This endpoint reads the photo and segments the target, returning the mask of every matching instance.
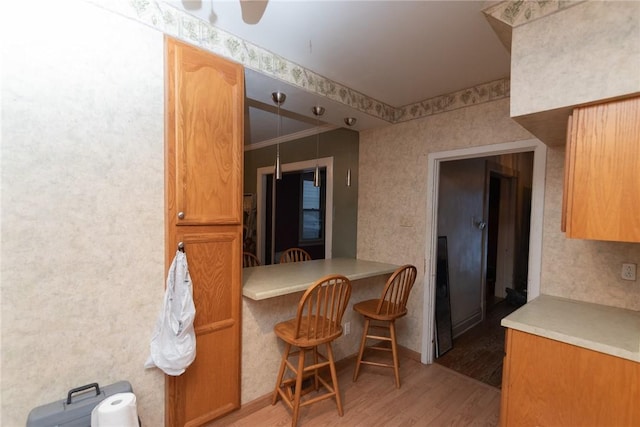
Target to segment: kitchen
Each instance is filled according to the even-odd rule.
[[[30,408],[57,398],[61,390],[96,380],[107,383],[129,378],[139,399],[139,411],[145,425],[163,425],[164,379],[160,372],[142,370],[151,330],[164,289],[164,201],[163,48],[162,32],[86,2],[71,6],[38,4],[40,14],[27,17],[23,10],[2,14],[23,25],[3,25],[3,32],[13,28],[11,45],[3,41],[2,222],[2,425],[22,425]],[[521,76],[535,93],[521,93],[512,74],[511,96],[360,133],[358,167],[357,258],[396,264],[411,263],[422,267],[428,258],[427,187],[429,154],[533,139],[532,134],[512,120],[515,98],[520,100],[515,116],[554,109],[551,98],[545,105],[533,105],[548,84],[557,84],[551,92],[562,95],[582,79],[573,77],[564,82],[549,70],[550,64],[567,65],[548,40],[545,56],[530,56],[538,62],[525,64],[530,73]],[[640,244],[569,239],[561,232],[565,145],[549,144],[546,150],[546,168],[543,175],[544,205],[541,221],[539,293],[640,311],[640,286],[619,279],[620,264],[640,261]],[[637,38],[613,36],[575,48],[575,56],[589,62],[580,69],[596,76],[581,76],[589,85],[580,94],[595,97],[577,101],[575,95],[568,106],[640,92]],[[268,326],[277,322],[272,309],[243,299],[243,313],[258,311],[269,320],[252,323],[243,317],[242,403],[247,403],[265,394],[272,385],[269,377],[256,381],[252,356],[272,340]],[[615,14],[605,3],[585,2],[558,13],[580,22],[595,15],[606,29],[622,27],[615,18],[633,17],[632,35],[638,32],[638,7],[632,3],[615,4],[631,11]],[[416,352],[422,352],[424,269],[420,270],[399,343]],[[547,30],[544,19],[515,28],[513,41],[533,50]],[[636,59],[628,74],[601,69],[607,55],[629,56]],[[168,22],[166,32],[179,31],[177,21]],[[274,350],[265,363],[277,362],[279,354]],[[602,93],[618,83],[620,93]],[[291,307],[293,300],[280,300],[276,303]],[[398,204],[407,207],[400,212],[394,209]],[[46,31],[44,37],[33,28]]]

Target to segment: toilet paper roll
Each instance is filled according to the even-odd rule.
[[[139,427],[136,403],[136,396],[132,393],[117,393],[107,398],[94,408],[91,415],[91,427]]]

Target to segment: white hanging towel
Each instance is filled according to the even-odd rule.
[[[192,284],[188,269],[186,253],[177,251],[168,273],[166,289],[162,309],[156,323],[150,346],[150,355],[145,364],[145,368],[157,367],[168,375],[177,376],[182,374],[195,358],[196,354],[196,341],[193,323],[195,316],[195,306],[193,301]]]

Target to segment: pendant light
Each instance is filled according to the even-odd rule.
[[[325,108],[320,106],[314,106],[312,109],[313,114],[317,117],[317,124],[316,129],[317,133],[316,148],[316,164],[314,174],[314,187],[320,187],[321,184],[319,166],[318,167],[319,151],[319,142],[320,136],[319,121],[319,117],[323,115],[325,111]]]
[[[346,186],[349,187],[351,186],[351,170],[350,166],[351,160],[351,155],[349,150],[348,159],[348,168],[346,178]],[[347,126],[351,127],[356,124],[357,119],[353,117],[347,117],[343,120]]]
[[[272,93],[272,98],[273,102],[277,105],[277,116],[278,120],[277,129],[277,139],[276,150],[275,173],[275,180],[282,180],[282,174],[280,156],[280,149],[279,151],[280,142],[279,142],[281,130],[281,123],[280,106],[286,101],[286,95],[282,92],[278,91]]]

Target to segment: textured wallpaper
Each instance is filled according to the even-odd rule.
[[[421,351],[424,292],[424,264],[426,243],[427,175],[427,157],[428,153],[528,139],[532,136],[509,118],[509,98],[492,102],[478,105],[361,133],[360,142],[360,187],[358,213],[358,258],[398,264],[410,263],[418,266],[418,276],[409,303],[410,312],[405,326],[398,329],[399,342],[414,351]]]
[[[593,102],[640,92],[640,1],[586,1],[525,25],[516,26],[513,30],[511,72],[511,114],[516,116]],[[514,6],[520,4],[543,4],[548,2],[509,2]]]
[[[96,381],[105,385],[125,378],[133,385],[143,426],[163,426],[164,382],[160,371],[142,369],[148,353],[150,334],[161,304],[164,279],[163,45],[162,32],[80,1],[39,3],[37,13],[16,1],[10,7],[11,27],[2,29],[15,36],[3,43],[2,94],[1,222],[2,397],[0,425],[23,425],[31,408],[63,397],[72,387]],[[384,262],[416,264],[419,274],[409,302],[409,315],[398,323],[399,343],[420,352],[425,263],[427,154],[434,152],[528,139],[532,136],[509,118],[508,97],[361,133],[360,140],[358,216],[358,258]],[[618,278],[621,262],[640,263],[640,245],[569,240],[559,231],[564,149],[549,149],[547,163],[541,292],[640,311],[640,282],[625,282]],[[273,324],[291,316],[299,294],[260,302],[243,300],[243,336],[242,403],[268,394],[273,388],[281,349],[272,333]],[[349,307],[344,321],[352,321],[352,334],[337,342],[336,355],[339,359],[355,352],[362,323]],[[378,295],[381,279],[354,282],[353,302]]]
[[[139,414],[145,426],[163,426],[164,379],[160,371],[143,369],[154,324],[161,305],[164,281],[163,34],[83,2],[60,2],[39,2],[36,11],[31,3],[15,4],[9,13],[12,38],[3,40],[2,97],[2,268],[2,358],[2,401],[0,425],[7,426],[25,425],[30,409],[65,397],[69,389],[96,381],[102,386],[128,379],[136,393]]]
[[[560,232],[564,162],[564,147],[549,148],[547,167],[544,222],[542,280],[541,289],[543,293],[568,298],[640,311],[640,281],[625,281],[620,278],[622,263],[628,262],[640,264],[640,244],[596,241],[565,238],[564,233]]]
[[[424,265],[426,242],[426,210],[431,208],[426,199],[427,187],[427,157],[429,153],[529,139],[531,135],[509,118],[509,100],[505,99],[361,133],[360,146],[360,187],[358,213],[358,258],[399,264],[412,263],[419,267],[419,275],[409,303],[410,311],[407,325],[398,332],[400,343],[413,350],[420,351],[424,302]],[[592,242],[566,239],[560,231],[560,217],[564,155],[563,150],[549,149],[545,190],[541,292],[566,297],[636,310],[640,310],[640,286],[638,282],[624,282],[619,277],[622,262],[640,263],[640,244],[627,244],[611,242]]]

